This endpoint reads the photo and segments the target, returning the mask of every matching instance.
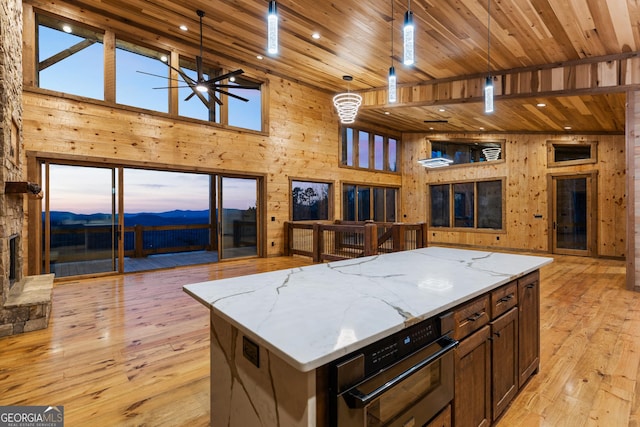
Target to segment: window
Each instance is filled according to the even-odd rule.
[[[197,80],[194,59],[180,57],[178,64],[171,64],[183,74],[178,80],[171,80],[170,53],[150,46],[144,46],[128,41],[126,36],[116,38],[115,49],[104,50],[104,32],[61,18],[56,18],[43,14],[37,14],[37,83],[38,87],[105,101],[105,88],[115,88],[115,101],[120,104],[169,114],[171,96],[178,95],[178,115],[249,130],[263,131],[264,106],[263,85],[242,74],[231,79],[218,82],[228,87],[220,88],[228,94],[216,92],[223,105],[215,103],[211,94],[195,94],[184,81],[184,76]],[[208,79],[223,74],[228,71],[203,64],[203,78]],[[105,57],[115,61],[115,76],[105,74]],[[233,86],[251,86],[247,89]]]
[[[399,141],[395,138],[362,130],[351,128],[342,128],[341,159],[341,165],[344,166],[376,171],[394,172],[398,171],[398,159]]]
[[[116,103],[167,113],[169,104],[168,97],[169,90],[162,87],[171,86],[169,68],[167,64],[169,54],[118,39],[116,43]],[[155,76],[166,76],[166,80]],[[153,89],[159,87],[163,89]]]
[[[441,141],[431,140],[431,158],[446,158],[453,161],[452,165],[475,163],[484,162],[490,160],[494,160],[503,159],[503,142],[499,141]],[[493,151],[493,157],[491,151]]]
[[[37,15],[38,62],[36,67],[38,74],[38,87],[96,99],[104,100],[104,57],[103,34],[69,21],[65,21],[44,15]]]
[[[597,163],[597,141],[581,141],[577,142],[569,141],[547,141],[548,163],[550,167],[566,166],[593,163]]]
[[[429,185],[430,199],[430,227],[450,227],[452,223],[454,228],[488,229],[501,230],[503,226],[503,180],[485,181]]]
[[[311,220],[330,220],[330,200],[332,200],[332,185],[329,183],[291,180],[292,210],[291,217],[293,221]]]
[[[345,184],[343,187],[343,219],[346,221],[360,221],[373,220],[377,222],[396,222],[397,188],[365,186],[361,185]]]

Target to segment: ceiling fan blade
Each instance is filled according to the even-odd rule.
[[[230,88],[241,89],[256,90],[260,89],[260,87],[257,83],[255,86],[245,85],[223,84],[212,84],[208,86],[210,87],[217,88]]]
[[[178,79],[173,79],[167,76],[164,76],[156,74],[146,72],[137,70],[136,72],[139,73],[151,76],[162,78],[168,80],[181,81]]]
[[[239,69],[234,71],[212,78],[205,82],[206,84],[215,83],[222,80],[241,74],[245,72],[241,69]]]
[[[195,95],[196,95],[197,90],[196,89],[192,87],[193,91],[193,92],[188,95],[184,100],[184,101],[188,101]]]
[[[154,87],[151,89],[168,89],[179,88],[177,89],[185,88],[189,88],[192,86],[169,86],[167,87]]]
[[[215,90],[218,92],[234,98],[247,102],[249,101],[248,99],[234,94],[226,91],[221,90],[216,88]]]

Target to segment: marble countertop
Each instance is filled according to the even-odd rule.
[[[183,290],[240,330],[245,335],[279,356],[300,371],[307,372],[398,331],[408,325],[442,312],[552,262],[553,258],[437,247],[420,249],[336,262],[186,285]]]

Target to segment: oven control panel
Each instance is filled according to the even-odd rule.
[[[381,370],[408,355],[430,344],[438,339],[441,335],[441,330],[438,318],[431,318],[409,327],[373,344],[366,347],[360,351],[364,356],[365,362],[365,371],[366,375]]]

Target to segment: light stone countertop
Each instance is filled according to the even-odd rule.
[[[277,355],[302,372],[307,372],[398,331],[409,325],[438,314],[552,262],[553,258],[437,247],[419,249],[336,262],[199,283],[183,286],[186,292],[232,324],[248,337]]]

